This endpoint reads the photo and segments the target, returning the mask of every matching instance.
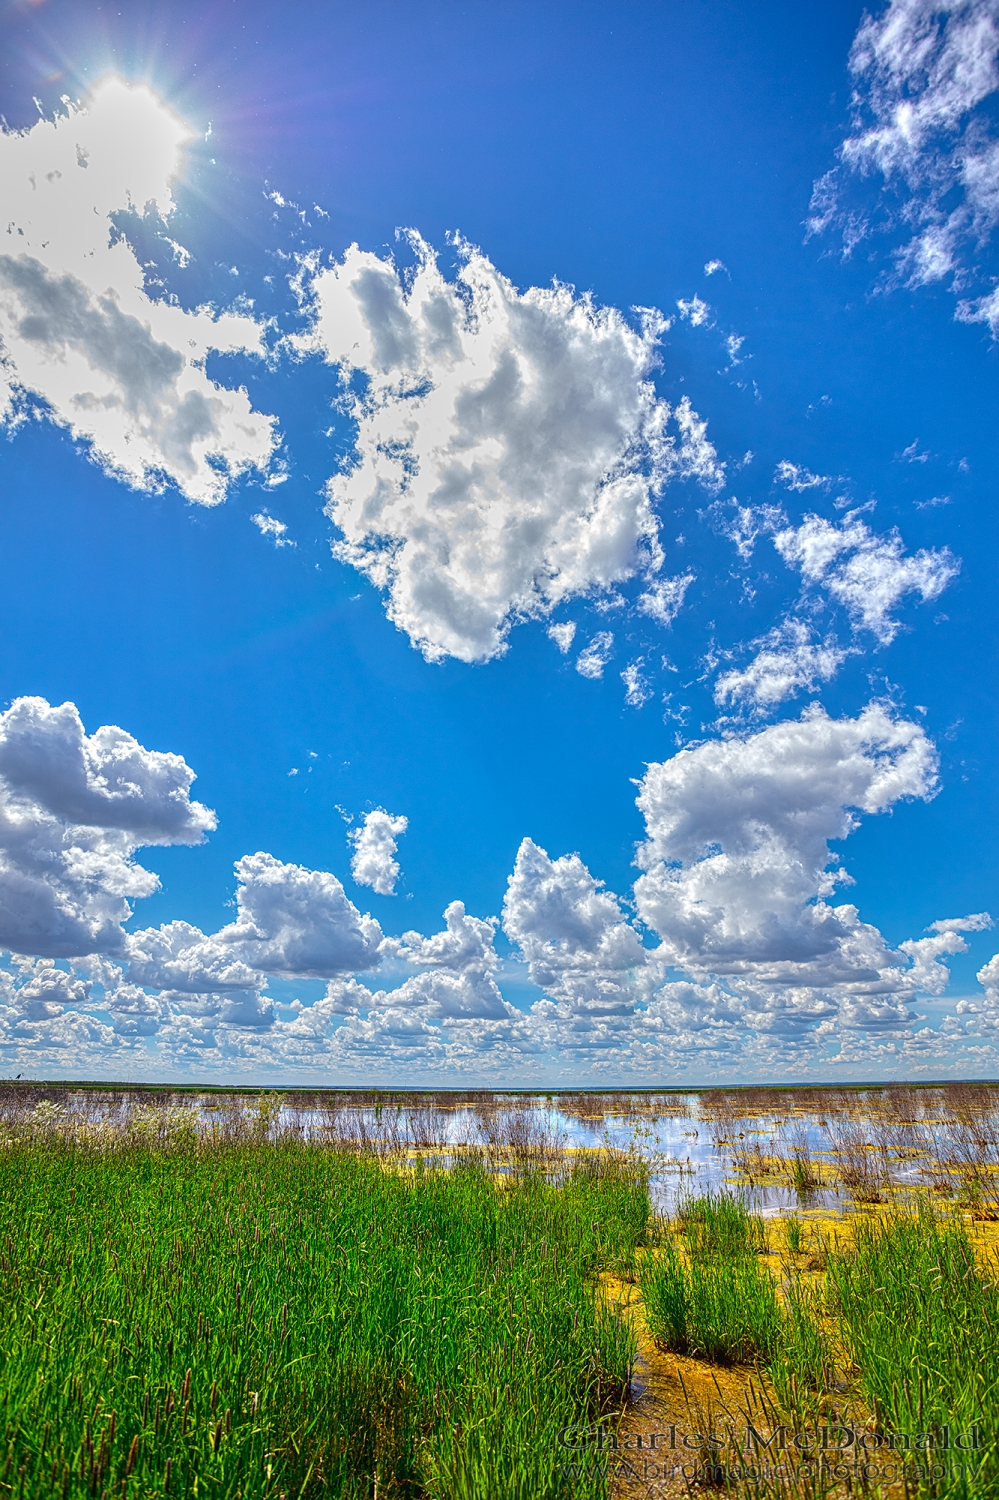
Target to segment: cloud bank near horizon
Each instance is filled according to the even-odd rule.
[[[262,851],[236,861],[236,919],[207,935],[183,920],[128,932],[133,906],[158,885],[132,858],[141,845],[200,843],[215,826],[214,814],[189,798],[194,774],[176,753],[149,751],[113,725],[87,736],[74,705],[20,698],[0,718],[0,916],[10,959],[0,973],[0,1045],[11,1065],[103,1072],[154,1068],[173,1075],[294,1070],[351,1077],[371,1063],[424,1076],[539,1076],[581,1064],[619,1077],[758,1070],[887,1059],[915,1068],[960,1033],[991,1046],[997,1008],[994,958],[982,971],[982,996],[957,1005],[941,1031],[921,1024],[919,999],[943,994],[949,979],[944,959],[967,949],[963,934],[989,925],[987,913],[939,920],[929,935],[892,946],[850,905],[832,899],[850,876],[828,845],[901,802],[932,797],[937,789],[937,753],[922,728],[873,703],[856,718],[832,719],[815,703],[799,719],[691,747],[647,768],[636,797],[646,828],[631,905],[603,887],[576,853],[552,857],[529,837],[522,840],[499,917],[472,917],[459,899],[448,906],[442,931],[391,936],[352,903],[336,874],[287,864]],[[362,874],[387,878],[386,852],[406,820],[376,811],[353,844]],[[541,998],[520,1009],[503,995],[504,961],[494,945],[500,928]],[[271,979],[326,981],[321,1000],[277,1005],[267,992]],[[373,819],[381,840],[362,842]]]

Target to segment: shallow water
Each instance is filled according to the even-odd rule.
[[[553,1162],[566,1153],[609,1152],[640,1158],[648,1165],[653,1202],[661,1212],[671,1212],[684,1197],[727,1188],[737,1190],[753,1210],[767,1218],[789,1213],[837,1213],[920,1188],[962,1197],[969,1182],[999,1200],[989,1184],[991,1172],[999,1185],[999,1091],[982,1084],[905,1088],[710,1091],[700,1094],[517,1095],[511,1094],[386,1093],[382,1102],[370,1093],[213,1094],[200,1091],[82,1090],[71,1087],[4,1091],[3,1116],[9,1126],[75,1131],[94,1140],[103,1131],[120,1136],[161,1126],[166,1135],[191,1120],[199,1133],[246,1143],[283,1136],[378,1148],[392,1159],[447,1166],[467,1151],[483,1152],[500,1173],[526,1161]],[[795,1159],[807,1165],[820,1183],[804,1191],[791,1185]]]
[[[554,1111],[551,1118],[565,1132],[572,1146],[608,1145],[622,1151],[635,1151],[651,1166],[650,1190],[653,1202],[660,1212],[671,1213],[679,1200],[694,1194],[737,1188],[753,1211],[767,1217],[805,1208],[835,1208],[841,1205],[841,1193],[830,1189],[812,1189],[806,1195],[778,1184],[749,1184],[734,1168],[731,1149],[715,1142],[718,1132],[715,1122],[698,1113],[682,1118],[669,1115],[614,1115],[592,1127]],[[754,1122],[745,1121],[762,1144],[768,1144],[778,1137],[772,1123],[758,1117]],[[815,1155],[825,1150],[829,1143],[816,1122],[805,1122],[809,1144]]]

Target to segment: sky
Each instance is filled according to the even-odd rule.
[[[999,326],[999,0],[894,0],[887,6],[720,3],[301,4],[7,0],[0,12],[0,467],[0,1071],[9,1076],[306,1085],[608,1087],[999,1076],[995,750],[996,410]]]

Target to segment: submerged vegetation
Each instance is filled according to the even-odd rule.
[[[987,1086],[853,1092],[625,1096],[577,1094],[554,1101],[495,1095],[276,1095],[40,1089],[0,1087],[0,1497],[263,1500],[603,1500],[706,1490],[750,1496],[919,1496],[979,1500],[999,1494],[999,1315],[997,1093]],[[683,1139],[702,1131],[730,1176],[705,1188],[655,1173],[650,1120],[671,1111]],[[648,1434],[684,1447],[672,1471]],[[762,1200],[739,1159],[777,1183]],[[607,1132],[631,1110],[630,1143]]]

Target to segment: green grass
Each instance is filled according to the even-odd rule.
[[[557,1433],[613,1412],[624,1399],[633,1350],[631,1334],[601,1306],[594,1280],[601,1265],[631,1255],[646,1226],[645,1182],[609,1168],[568,1173],[557,1184],[526,1174],[499,1188],[476,1167],[403,1177],[369,1158],[291,1144],[209,1150],[80,1150],[50,1142],[10,1147],[0,1156],[0,1495],[24,1498],[210,1496],[215,1500],[342,1497],[525,1500],[604,1494],[604,1478],[563,1473]]]
[[[977,1267],[971,1244],[961,1221],[942,1219],[925,1207],[915,1216],[898,1216],[856,1225],[854,1251],[830,1258],[829,1277],[844,1339],[859,1371],[862,1387],[883,1428],[900,1433],[929,1434],[937,1444],[978,1427],[981,1446],[965,1455],[981,1470],[973,1480],[957,1475],[928,1486],[928,1491],[938,1495],[995,1497],[999,1492],[999,1290],[995,1263],[986,1275]],[[951,1450],[947,1457],[959,1463],[963,1453]]]
[[[802,1221],[794,1215],[786,1215],[783,1222],[788,1249],[795,1255],[802,1251],[804,1241]]]
[[[650,1331],[663,1347],[719,1363],[754,1363],[766,1371],[772,1393],[769,1426],[784,1422],[789,1430],[820,1429],[824,1423],[854,1422],[865,1435],[859,1459],[909,1467],[907,1494],[959,1500],[990,1500],[999,1494],[999,1258],[982,1268],[961,1219],[922,1206],[915,1212],[853,1220],[853,1246],[826,1252],[825,1288],[807,1284],[792,1265],[784,1264],[782,1296],[778,1297],[776,1277],[758,1260],[763,1226],[725,1194],[688,1203],[660,1234],[661,1246],[641,1259],[640,1282]],[[758,1494],[819,1495],[837,1488],[817,1464],[811,1476],[788,1488],[776,1481],[758,1488]],[[788,1220],[787,1244],[796,1251],[801,1249],[801,1223]]]
[[[687,1246],[692,1260],[730,1259],[737,1260],[756,1254],[765,1249],[766,1239],[762,1220],[749,1212],[742,1201],[732,1193],[726,1191],[687,1198],[679,1204],[677,1212],[678,1225],[686,1237]]]
[[[774,1279],[758,1257],[765,1240],[762,1221],[750,1214],[738,1199],[725,1193],[694,1198],[681,1205],[676,1222],[686,1239],[687,1259],[683,1258],[668,1230],[658,1251],[642,1259],[639,1277],[649,1330],[661,1345],[677,1352],[694,1354],[719,1363],[746,1363],[771,1357],[779,1346],[785,1320],[778,1301]]]

